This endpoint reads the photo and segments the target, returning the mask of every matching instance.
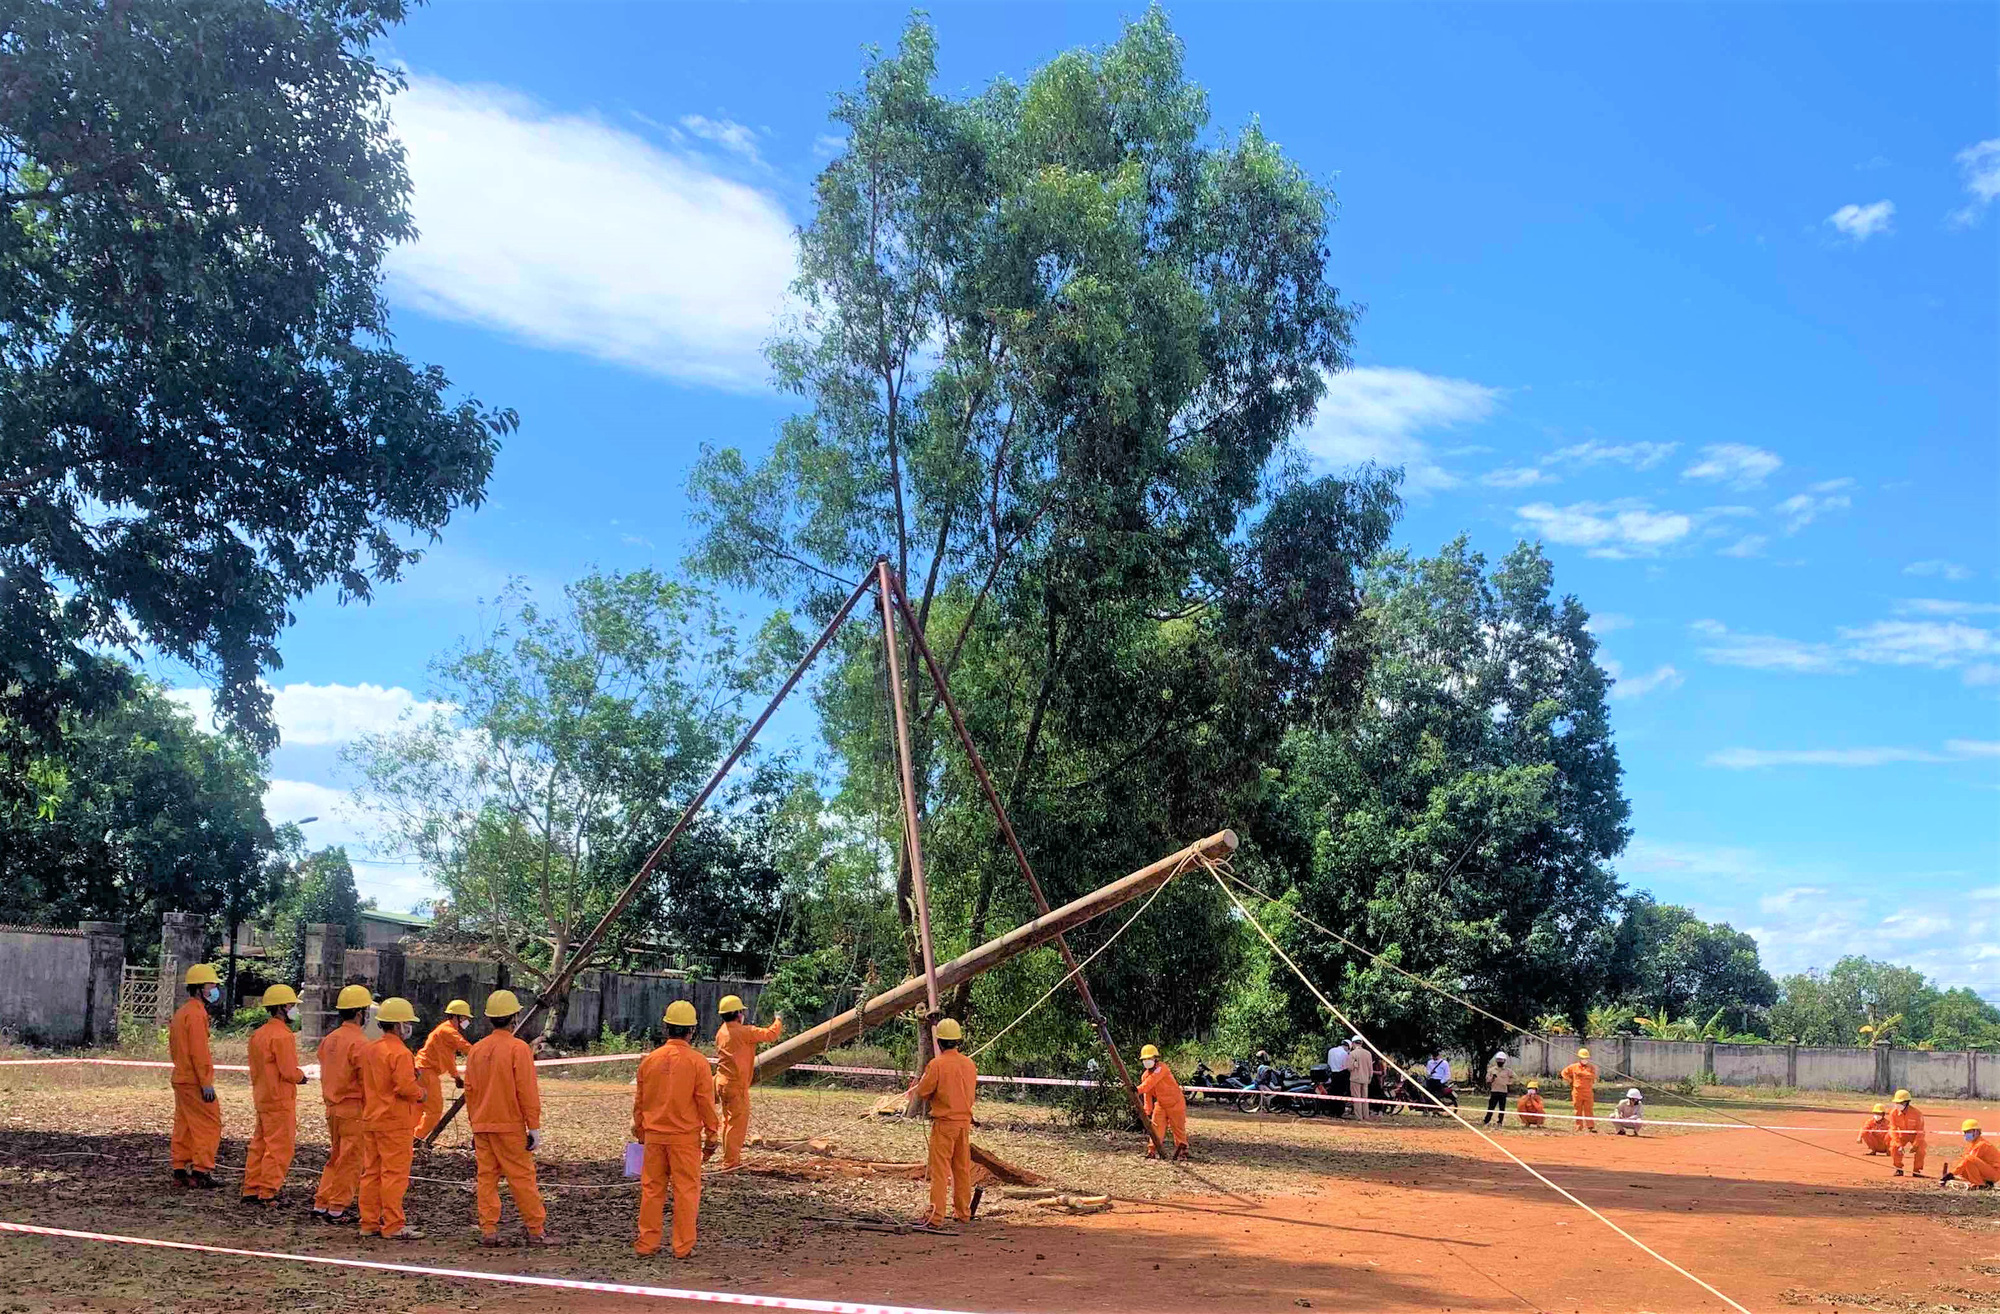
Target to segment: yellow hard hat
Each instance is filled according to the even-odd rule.
[[[448,1016],[455,1016],[469,1018],[473,1016],[472,1011],[468,1003],[462,999],[453,999],[445,1006],[444,1013]]]
[[[1156,1045],[1150,1043],[1143,1046],[1140,1052],[1139,1056],[1142,1061],[1148,1059],[1156,1059],[1160,1057],[1160,1052]]]
[[[1577,1050],[1577,1057],[1580,1059],[1588,1059],[1590,1056],[1589,1048],[1585,1047]]]
[[[722,998],[718,1006],[718,1012],[724,1014],[745,1010],[745,1005],[739,996],[731,994]]]
[[[1893,1097],[1894,1102],[1903,1103],[1909,1102],[1912,1098],[1910,1092],[1906,1089],[1898,1089],[1895,1093]]]
[[[934,1030],[934,1036],[937,1040],[946,1041],[962,1041],[963,1033],[960,1023],[954,1019],[946,1018],[936,1023]]]
[[[1980,1131],[1980,1125],[1976,1119],[1967,1118],[1961,1123],[1961,1132]]]
[[[492,1019],[511,1017],[521,1012],[521,1003],[511,990],[500,989],[492,992],[485,1001],[484,1013],[487,1018]]]
[[[1873,1104],[1872,1112],[1876,1114],[1883,1114],[1887,1111],[1885,1105],[1880,1103]]]
[[[300,1002],[296,993],[289,985],[273,984],[263,992],[261,1002],[264,1007],[288,1006]]]
[[[217,985],[222,984],[214,966],[210,964],[195,964],[187,970],[184,977],[184,986],[203,985]]]
[[[339,993],[336,1000],[336,1011],[344,1011],[359,1008],[365,1008],[375,1003],[372,994],[366,986],[355,984],[344,987]]]
[[[1526,1084],[1528,1089],[1533,1090],[1538,1090],[1540,1083],[1538,1079],[1531,1079]]]
[[[676,1000],[669,1004],[664,1015],[664,1023],[670,1026],[691,1027],[698,1024],[698,1016],[693,1003],[687,1000]]]
[[[377,1013],[377,1023],[395,1024],[414,1023],[418,1020],[412,1005],[405,999],[398,997],[392,997],[383,1001]]]

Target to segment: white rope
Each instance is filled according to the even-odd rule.
[[[1642,1251],[1711,1294],[1741,1314],[1752,1314],[1746,1307],[1654,1249],[1536,1169],[1447,1105],[1419,1083],[1417,1087],[1438,1109],[1511,1160],[1543,1184],[1581,1209]],[[1215,873],[1219,887],[1240,913],[1328,1011],[1353,1034],[1358,1035],[1395,1071],[1407,1082],[1415,1083],[1412,1075],[1387,1055],[1318,989],[1246,908],[1219,873]]]

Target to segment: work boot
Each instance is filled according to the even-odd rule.
[[[544,1233],[527,1233],[523,1243],[531,1247],[556,1247],[565,1244],[558,1238]]]
[[[481,1232],[478,1244],[483,1247],[500,1247],[503,1243],[497,1232]]]
[[[213,1189],[218,1185],[208,1172],[198,1170],[190,1170],[190,1182],[193,1187],[199,1189]]]
[[[190,1184],[189,1172],[183,1168],[175,1168],[172,1172],[174,1184],[177,1188],[187,1188]]]
[[[1191,1154],[1187,1145],[1183,1144],[1177,1146],[1173,1158],[1173,1162],[1191,1161]]]
[[[1897,1177],[1902,1177],[1906,1174],[1902,1168],[1898,1167],[1893,1170],[1892,1176]]]
[[[254,1194],[244,1194],[240,1199],[239,1203],[243,1206],[252,1207],[256,1207],[261,1206],[263,1202],[259,1197]]]
[[[400,1231],[392,1234],[386,1233],[382,1235],[382,1240],[403,1241],[424,1240],[426,1235],[420,1228],[406,1227]]]

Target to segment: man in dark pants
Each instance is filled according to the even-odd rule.
[[[1349,1075],[1350,1053],[1348,1040],[1337,1040],[1327,1053],[1327,1066],[1331,1074],[1327,1087],[1327,1093],[1340,1098],[1351,1095]],[[1353,1107],[1346,1099],[1337,1099],[1331,1103],[1331,1117],[1352,1117]]]
[[[1487,1109],[1482,1121],[1482,1126],[1497,1116],[1497,1125],[1504,1126],[1507,1103],[1513,1088],[1515,1074],[1507,1055],[1503,1050],[1494,1054],[1486,1069],[1486,1083],[1489,1091]]]

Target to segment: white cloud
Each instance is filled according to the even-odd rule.
[[[1789,535],[1798,532],[1818,517],[1832,511],[1848,509],[1851,505],[1851,497],[1844,490],[1853,486],[1855,481],[1848,477],[1814,484],[1810,490],[1786,499],[1774,508],[1784,519],[1784,532]]]
[[[1988,687],[2000,684],[2000,663],[1979,662],[1968,666],[1961,677],[1966,685],[1974,687]]]
[[[831,134],[822,134],[815,137],[812,148],[815,155],[821,158],[831,159],[843,152],[848,147],[848,137]]]
[[[686,115],[679,120],[680,126],[693,136],[711,142],[760,166],[764,163],[757,147],[758,133],[754,128],[726,119],[713,119],[700,115]]]
[[[1958,152],[1955,158],[1959,165],[1965,189],[1971,200],[1964,206],[1951,212],[1948,219],[1956,226],[1965,227],[1978,223],[2000,192],[2000,137],[1979,142]]]
[[[2000,634],[1956,621],[1919,621],[1897,620],[1876,622],[1867,626],[1839,630],[1849,652],[1856,660],[1878,664],[1953,669],[1976,659],[2000,657]]]
[[[1617,558],[1654,555],[1688,537],[1695,528],[1695,518],[1687,513],[1655,510],[1642,501],[1623,499],[1609,503],[1581,502],[1561,508],[1548,503],[1534,503],[1516,509],[1521,522],[1547,541],[1586,548],[1591,556]]]
[[[1893,609],[1900,614],[1932,615],[1937,616],[1967,616],[2000,613],[2000,603],[1922,598],[1896,601]]]
[[[1684,676],[1671,664],[1662,664],[1648,674],[1635,676],[1624,676],[1614,669],[1612,673],[1616,682],[1611,691],[1611,697],[1616,700],[1634,699],[1658,691],[1670,691],[1680,687],[1684,682]],[[1608,670],[1612,664],[1606,663]]]
[[[1678,443],[1638,442],[1623,444],[1612,444],[1590,441],[1557,450],[1546,459],[1547,464],[1565,463],[1586,466],[1608,463],[1627,465],[1639,470],[1649,470],[1664,462],[1678,447]]]
[[[1702,656],[1716,664],[1795,673],[1829,673],[1844,669],[1837,655],[1829,645],[1810,644],[1771,635],[1746,634],[1731,631],[1718,621],[1707,619],[1694,622],[1690,627],[1705,643],[1699,650]]]
[[[393,250],[387,263],[394,295],[427,313],[490,327],[538,345],[582,353],[686,382],[743,390],[760,388],[767,373],[760,354],[795,268],[793,223],[775,196],[724,177],[697,156],[673,152],[593,118],[553,112],[506,90],[414,76],[392,107],[415,187],[412,209],[421,238]]]
[[[1953,754],[1963,757],[2000,757],[2000,741],[1993,741],[1958,739],[1952,739],[1946,741],[1946,749]]]
[[[1748,558],[1760,555],[1769,541],[1766,535],[1749,534],[1741,537],[1729,546],[1718,550],[1720,555],[1739,558]]]
[[[2000,681],[2000,633],[1954,620],[1886,620],[1859,627],[1841,627],[1838,642],[1808,642],[1772,635],[1737,633],[1711,618],[1694,622],[1690,628],[1702,643],[1700,655],[1717,664],[1804,674],[1844,673],[1858,664],[1925,667],[1938,670],[1962,670],[1965,684],[1978,685]]]
[[[1781,766],[1825,766],[1845,768],[1863,768],[1902,763],[1945,763],[2000,756],[2000,742],[1959,739],[1951,739],[1939,750],[1892,746],[1833,749],[1765,750],[1733,747],[1710,755],[1706,760],[1707,765],[1734,770],[1760,769]]]
[[[296,683],[279,687],[266,686],[272,693],[274,715],[285,747],[343,745],[363,735],[382,733],[394,728],[407,713],[423,719],[446,705],[418,699],[409,689],[368,684],[352,685]],[[211,692],[204,688],[171,689],[168,696],[191,711],[200,725],[214,729]]]
[[[1346,468],[1367,462],[1404,468],[1406,489],[1415,494],[1453,486],[1461,481],[1440,465],[1419,433],[1483,421],[1494,411],[1501,390],[1464,380],[1432,375],[1408,368],[1363,366],[1328,376],[1326,392],[1300,442],[1310,454],[1331,467]]]
[[[1781,458],[1768,450],[1745,444],[1728,443],[1703,446],[1701,454],[1702,459],[1682,472],[1683,478],[1719,481],[1740,489],[1759,486],[1783,464]]]
[[[1508,467],[1491,471],[1481,476],[1481,483],[1490,487],[1515,489],[1559,482],[1558,478],[1537,467]]]
[[[1620,630],[1631,628],[1635,623],[1634,619],[1628,615],[1614,612],[1598,612],[1592,614],[1586,627],[1592,634],[1600,636]]]
[[[1866,241],[1870,237],[1892,231],[1892,223],[1896,208],[1892,201],[1886,199],[1865,205],[1846,204],[1827,217],[1825,221],[1855,243]]]
[[[1950,581],[1962,581],[1970,578],[1972,573],[1967,567],[1945,560],[1934,559],[1911,563],[1905,567],[1903,573],[1915,576],[1935,576]]]
[[[1767,914],[1785,911],[1803,902],[1825,896],[1828,892],[1824,887],[1802,886],[1785,889],[1776,895],[1760,897],[1759,910]]]

